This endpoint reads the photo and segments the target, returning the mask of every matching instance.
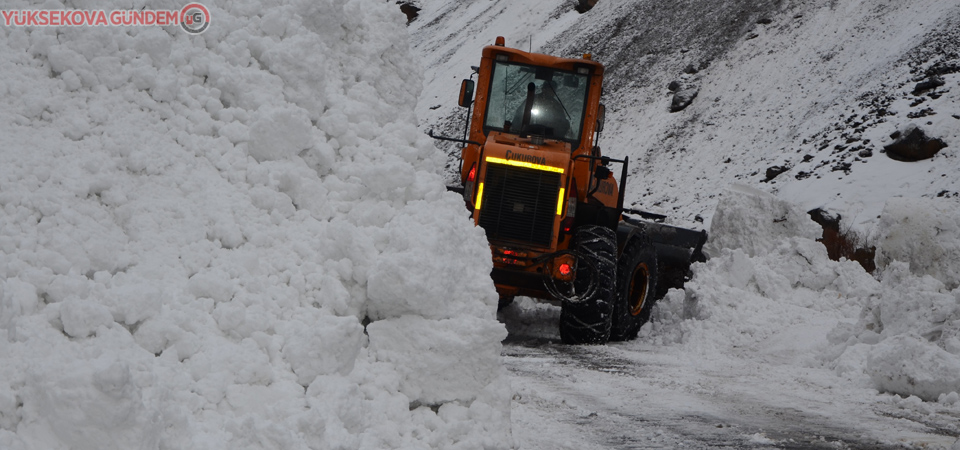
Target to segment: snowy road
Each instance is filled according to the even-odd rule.
[[[511,331],[503,352],[515,394],[512,411],[515,436],[522,449],[668,449],[679,448],[706,449],[724,448],[851,449],[951,448],[958,431],[959,418],[946,411],[922,413],[895,397],[878,395],[876,391],[852,386],[829,371],[779,363],[746,352],[734,356],[717,354],[705,359],[679,347],[644,344],[642,337],[636,341],[595,347],[562,345],[552,329],[559,310],[540,307],[534,309],[510,308],[500,315]]]

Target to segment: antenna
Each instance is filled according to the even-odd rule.
[[[530,35],[529,38],[529,52],[532,53],[532,35]]]

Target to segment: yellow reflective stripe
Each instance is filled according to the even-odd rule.
[[[561,216],[562,210],[565,190],[564,188],[560,188],[557,204],[556,214]]]
[[[564,173],[564,168],[544,165],[512,160],[508,160],[501,158],[487,156],[486,159],[487,162],[496,163],[539,170],[560,173]]]
[[[483,191],[484,184],[482,181],[479,185],[476,202],[475,209],[478,210],[481,208],[481,204]]]

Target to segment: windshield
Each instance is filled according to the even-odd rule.
[[[495,62],[491,82],[484,125],[486,129],[521,134],[537,134],[548,138],[564,140],[578,145],[581,137],[583,120],[589,83],[587,75],[547,68],[502,62]],[[524,116],[528,95],[532,91],[533,98],[528,121],[524,129]]]

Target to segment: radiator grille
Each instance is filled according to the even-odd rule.
[[[479,225],[485,229],[488,239],[493,240],[511,240],[528,242],[545,247],[550,246],[561,176],[559,173],[492,163],[486,167],[485,185],[479,219]]]

